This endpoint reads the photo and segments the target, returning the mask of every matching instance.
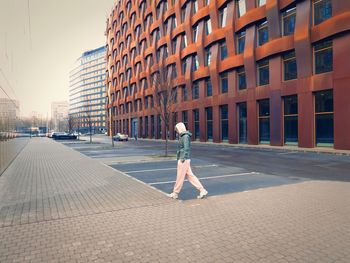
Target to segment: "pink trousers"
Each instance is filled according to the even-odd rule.
[[[188,180],[196,189],[201,190],[203,189],[203,186],[198,179],[193,173],[190,166],[190,160],[185,160],[182,164],[181,160],[178,160],[177,169],[177,176],[173,191],[174,193],[178,193],[180,192],[184,182],[186,175]]]

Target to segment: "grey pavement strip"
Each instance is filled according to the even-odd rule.
[[[159,171],[173,170],[177,170],[177,167],[173,167],[169,168],[163,168],[155,169],[143,170],[127,171],[126,173],[130,174],[131,173],[140,173],[144,172]],[[217,167],[217,165],[213,164],[211,165],[194,166],[191,168],[204,168],[213,167]]]
[[[251,175],[255,175],[260,174],[257,172],[250,172],[246,173],[242,173],[232,174],[222,175],[206,177],[201,177],[198,179],[203,180],[208,180],[220,178],[232,177],[241,176]],[[149,185],[158,185],[165,184],[174,183],[177,181],[164,181],[166,182],[161,182],[149,183]],[[188,181],[186,178],[185,181]]]

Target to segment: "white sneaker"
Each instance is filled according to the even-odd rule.
[[[167,194],[167,196],[174,199],[178,199],[178,194],[174,192],[170,193],[172,194]]]
[[[203,188],[204,189],[200,190],[200,194],[196,197],[199,199],[201,199],[207,196],[208,195],[208,191],[207,190]]]

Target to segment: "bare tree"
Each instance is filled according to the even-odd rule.
[[[157,70],[153,76],[153,96],[156,102],[155,109],[159,115],[164,124],[165,128],[165,156],[168,156],[168,145],[170,125],[170,116],[176,109],[177,104],[176,100],[177,90],[173,86],[173,81],[175,74],[175,67],[166,67],[161,60]]]
[[[92,143],[92,124],[93,126],[92,119],[91,104],[89,100],[88,99],[84,105],[82,114],[82,118],[83,120],[84,126],[87,126],[89,131],[90,143]]]
[[[67,122],[68,126],[68,129],[69,133],[73,133],[72,132],[74,129],[76,125],[77,120],[74,115],[70,114],[68,117],[67,121],[68,123]]]

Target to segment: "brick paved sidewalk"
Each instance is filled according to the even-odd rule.
[[[209,198],[205,200],[197,200],[182,202],[169,200],[162,194],[60,144],[46,139],[33,139],[0,179],[0,204],[1,208],[0,247],[0,262],[345,262],[350,262],[350,183],[319,181],[276,187]]]
[[[106,212],[136,207],[157,205],[169,201],[164,195],[119,173],[112,169],[61,144],[45,138],[33,138],[28,145],[8,169],[0,178],[0,226],[8,226],[16,224],[30,223],[48,220]]]

